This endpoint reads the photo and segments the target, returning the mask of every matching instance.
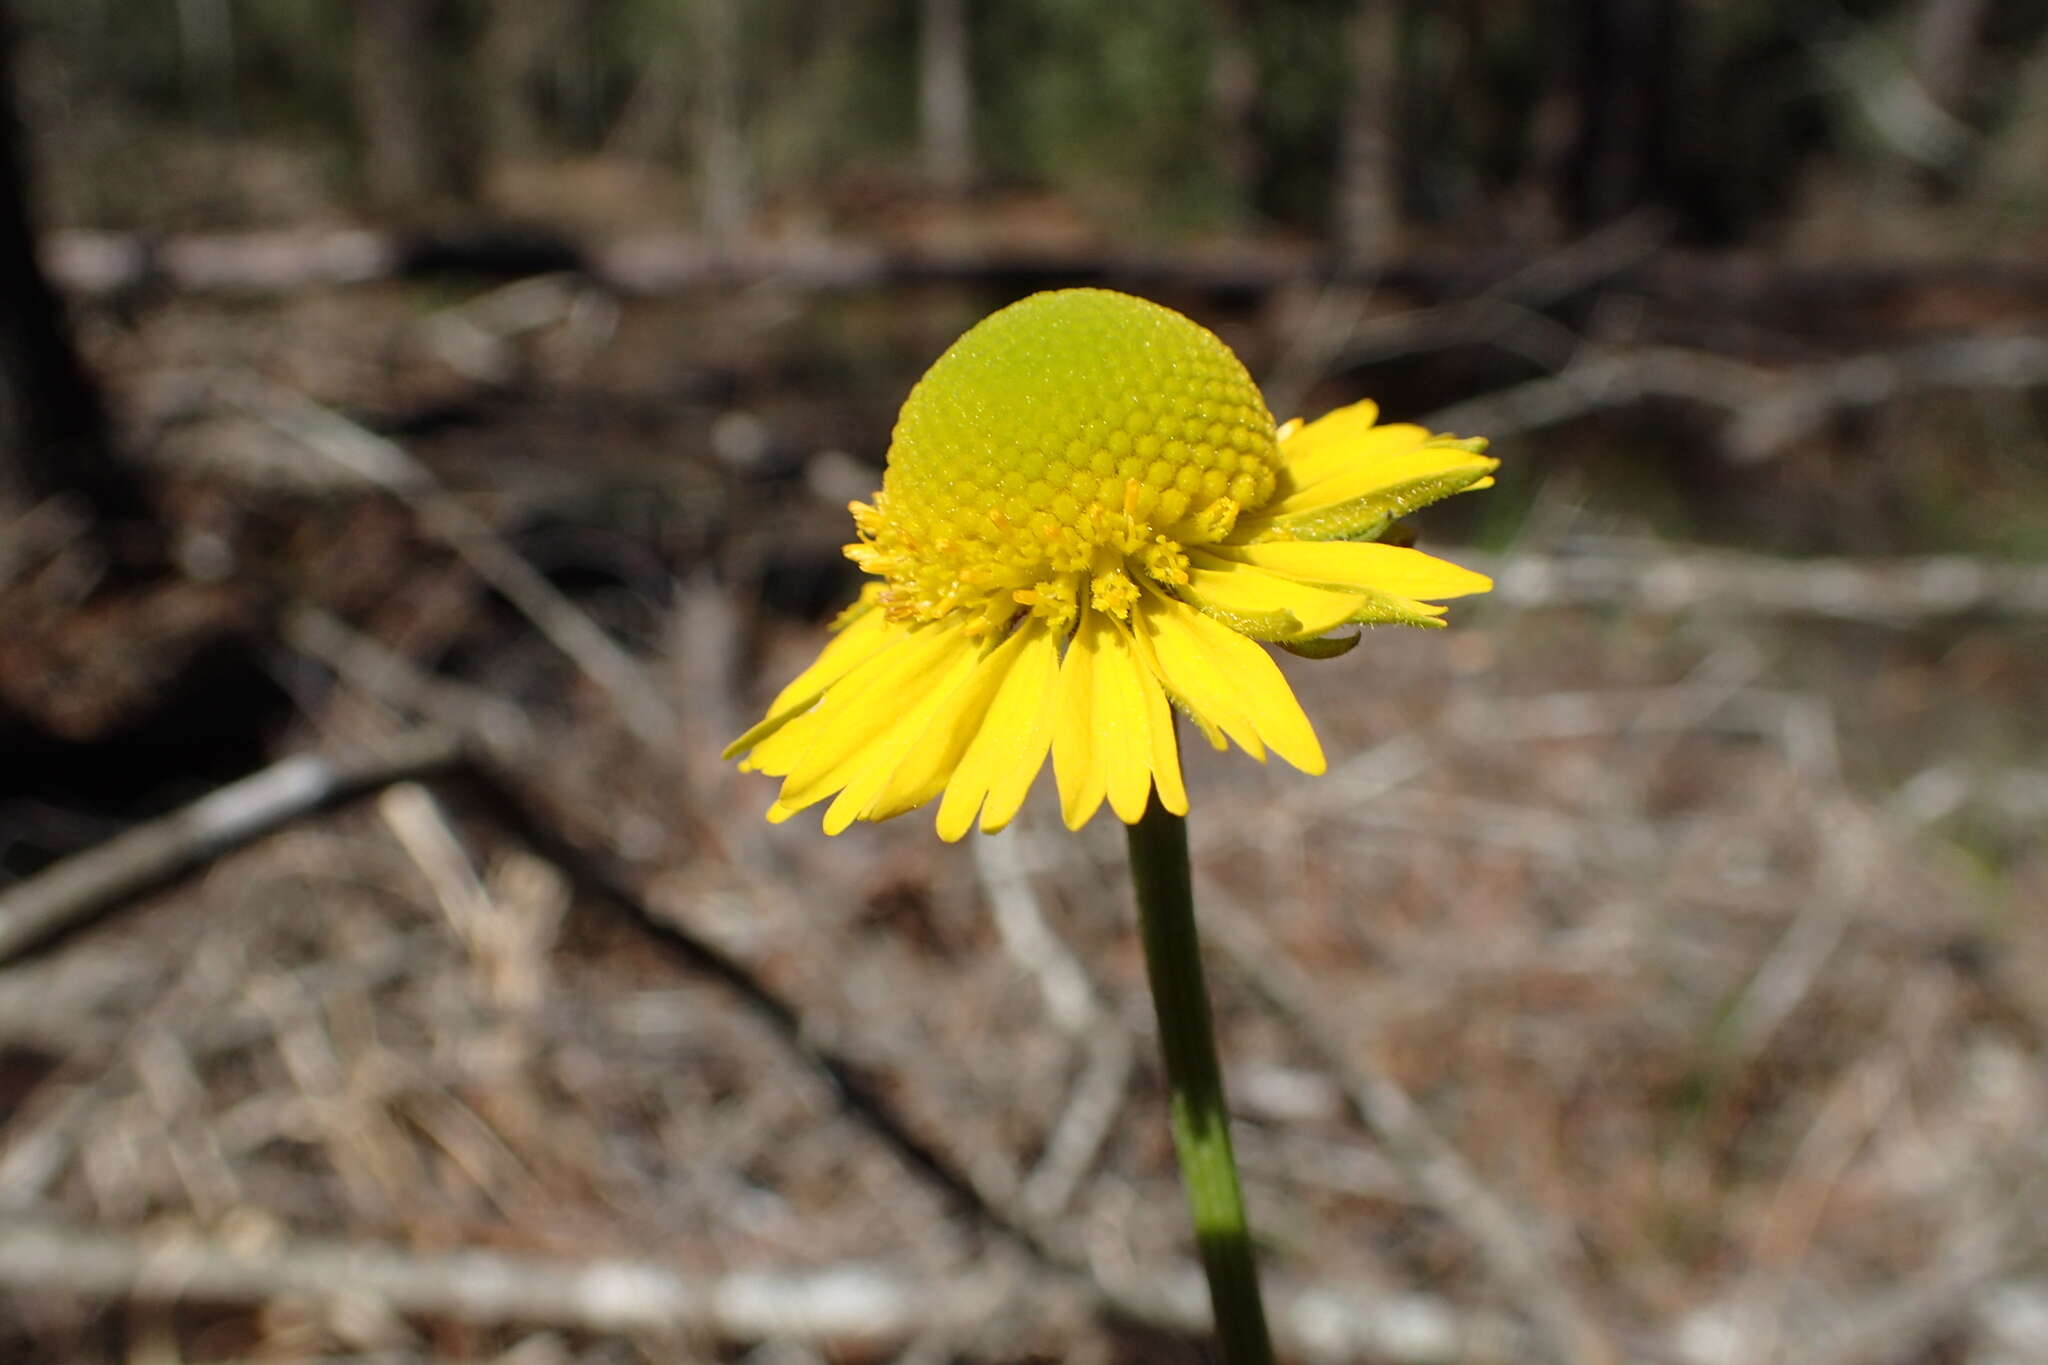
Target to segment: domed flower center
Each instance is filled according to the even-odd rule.
[[[932,621],[960,612],[977,614],[976,631],[1001,630],[1025,610],[1066,628],[1084,603],[1125,618],[1145,578],[1167,586],[1188,581],[1185,547],[1228,536],[1238,517],[1272,498],[1279,464],[1274,422],[1244,366],[1216,336],[1176,312],[1126,295],[1085,289],[1035,295],[984,319],[943,354],[909,394],[895,428],[882,488],[872,505],[853,505],[861,540],[847,551],[862,568],[887,580],[880,602],[893,620]]]

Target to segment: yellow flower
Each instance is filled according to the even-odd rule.
[[[1486,577],[1410,549],[1371,542],[1401,516],[1451,494],[1491,484],[1485,442],[1379,423],[1370,401],[1277,428],[1244,366],[1216,336],[1174,311],[1112,291],[1077,289],[1033,295],[983,320],[945,352],[908,396],[895,429],[880,493],[851,507],[860,539],[847,554],[874,577],[817,660],[774,698],[764,719],[727,748],[747,768],[784,779],[768,818],[779,821],[830,796],[824,830],[892,817],[939,797],[938,833],[954,841],[977,822],[990,833],[1011,821],[1050,751],[1067,825],[1079,829],[1106,800],[1124,822],[1137,821],[1152,790],[1173,814],[1187,813],[1173,717],[1177,706],[1219,750],[1231,740],[1262,762],[1269,750],[1312,775],[1326,765],[1313,729],[1261,640],[1319,658],[1349,649],[1359,624],[1444,625],[1436,601],[1488,590]]]

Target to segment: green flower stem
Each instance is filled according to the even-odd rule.
[[[1128,846],[1150,981],[1170,1092],[1171,1124],[1211,1298],[1217,1332],[1227,1365],[1271,1365],[1273,1357],[1259,1286],[1251,1236],[1242,1201],[1228,1125],[1228,1113],[1201,964],[1193,904],[1185,820],[1166,811],[1154,797],[1139,822],[1128,827]]]

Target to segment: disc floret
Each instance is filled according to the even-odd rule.
[[[1177,313],[1129,296],[1094,289],[1035,295],[988,318],[957,341],[913,388],[895,427],[882,489],[871,504],[852,505],[859,539],[847,552],[863,569],[885,580],[879,604],[894,622],[925,623],[963,615],[976,634],[1000,633],[1026,614],[1068,631],[1085,605],[1126,620],[1145,582],[1169,591],[1189,581],[1186,547],[1219,541],[1274,495],[1280,468],[1274,422],[1244,365],[1214,335]]]

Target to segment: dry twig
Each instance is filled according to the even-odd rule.
[[[1035,1322],[1070,1320],[1090,1310],[1100,1291],[1118,1314],[1153,1331],[1189,1336],[1205,1329],[1207,1312],[1199,1278],[1191,1265],[1103,1292],[1069,1276],[991,1269],[924,1281],[865,1264],[798,1273],[750,1272],[693,1276],[651,1262],[616,1260],[560,1262],[481,1251],[429,1255],[383,1246],[315,1240],[262,1241],[242,1247],[177,1229],[140,1236],[89,1229],[39,1217],[14,1217],[0,1228],[0,1287],[154,1303],[189,1301],[260,1305],[284,1298],[373,1300],[394,1311],[483,1323],[536,1323],[597,1332],[642,1332],[722,1340],[885,1345],[922,1333],[970,1333],[1006,1302]],[[1377,1294],[1351,1286],[1284,1287],[1273,1302],[1275,1334],[1300,1358],[1333,1364],[1365,1357],[1406,1365],[1475,1365],[1519,1359],[1522,1343],[1512,1326],[1484,1314],[1458,1314],[1430,1296]]]
[[[1829,559],[1802,560],[1708,552],[1642,554],[1601,552],[1582,554],[1457,555],[1458,560],[1495,577],[1495,589],[1487,603],[1524,608],[1619,607],[1663,613],[1738,612],[1746,616],[1807,616],[1901,626],[1971,616],[2027,620],[2048,617],[2048,567],[1952,555],[1873,560]]]
[[[534,723],[519,706],[494,693],[427,672],[411,660],[317,606],[301,603],[283,612],[281,634],[289,649],[316,661],[371,698],[438,723],[469,729],[495,754],[515,754],[530,750],[534,739]]]
[[[460,773],[491,815],[534,851],[561,869],[582,893],[623,916],[676,958],[734,991],[797,1055],[830,1080],[851,1112],[917,1171],[981,1221],[1050,1265],[1076,1270],[1078,1254],[1055,1244],[1056,1231],[1036,1227],[916,1134],[821,1025],[763,984],[739,962],[650,909],[624,878],[565,834],[509,781],[493,771],[458,732],[429,728],[406,736],[375,759],[341,763],[315,756],[297,756],[96,848],[74,856],[0,894],[0,961],[113,910],[138,894],[305,815],[402,782]]]
[[[298,443],[412,506],[423,528],[449,546],[478,575],[532,622],[542,635],[612,698],[629,729],[652,753],[671,754],[679,749],[681,733],[673,707],[638,662],[472,511],[443,491],[431,473],[398,445],[297,394],[242,376],[224,385],[228,400]]]
[[[0,962],[8,961],[60,934],[78,928],[139,895],[312,812],[325,809],[398,782],[447,772],[463,763],[463,738],[448,730],[424,730],[404,737],[378,754],[341,761],[314,755],[294,756],[103,844],[67,859],[0,892]]]
[[[1771,459],[1839,414],[1929,392],[2032,389],[2048,386],[2048,336],[2020,334],[1936,341],[1789,371],[1767,369],[1707,352],[1671,347],[1639,347],[1581,351],[1560,372],[1443,408],[1420,420],[1434,429],[1483,432],[1496,439],[1659,398],[1685,400],[1730,414],[1722,439],[1731,456],[1746,463]]]
[[[1250,915],[1230,913],[1214,916],[1211,922],[1220,945],[1266,1005],[1285,1018],[1340,1081],[1358,1116],[1436,1208],[1475,1242],[1490,1267],[1538,1330],[1546,1354],[1559,1365],[1608,1365],[1621,1359],[1613,1342],[1581,1305],[1539,1237],[1479,1180],[1452,1146],[1437,1133],[1399,1084],[1368,1064],[1324,1016],[1309,982],[1266,941]]]
[[[1054,1218],[1066,1206],[1094,1162],[1125,1098],[1134,1057],[1131,1037],[1102,1005],[1087,972],[1047,925],[1031,884],[1019,833],[1008,831],[974,840],[976,865],[1006,949],[1037,981],[1054,1025],[1085,1048],[1086,1063],[1043,1150],[1044,1155],[1020,1191],[1020,1207],[1035,1224]]]

